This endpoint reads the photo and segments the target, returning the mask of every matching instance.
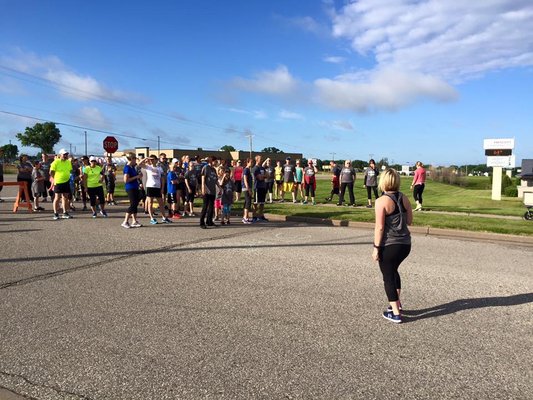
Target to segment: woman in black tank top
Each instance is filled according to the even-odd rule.
[[[394,169],[387,169],[381,176],[379,187],[384,194],[376,202],[376,217],[374,237],[374,246],[372,258],[379,263],[380,269],[383,275],[385,290],[390,305],[382,316],[392,322],[402,323],[400,298],[401,288],[401,281],[398,269],[403,260],[409,255],[411,247],[411,237],[408,227],[412,222],[412,210],[408,198],[399,192],[400,182],[399,174]]]

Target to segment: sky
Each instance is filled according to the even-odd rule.
[[[55,149],[64,147],[79,155],[85,154],[85,131],[89,154],[103,154],[102,141],[108,135],[116,137],[121,151],[139,146],[174,148],[217,150],[226,144],[245,151],[274,147],[286,152],[301,152],[306,158],[333,159],[387,159],[392,163],[415,165],[416,160],[435,165],[486,163],[482,140],[489,138],[514,138],[517,167],[523,158],[533,158],[533,2],[529,0],[490,0],[476,1],[436,0],[371,0],[349,1],[319,0],[211,0],[197,1],[39,0],[0,0],[0,144],[16,143],[21,151],[36,155],[39,149],[22,147],[14,135],[38,122],[51,121],[57,123],[63,137]]]

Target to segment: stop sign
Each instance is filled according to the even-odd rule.
[[[104,139],[103,144],[103,149],[108,153],[113,153],[117,151],[118,147],[118,142],[115,137],[111,136],[108,136]]]

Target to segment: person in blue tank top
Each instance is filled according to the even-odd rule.
[[[390,304],[383,314],[384,318],[395,323],[402,323],[401,313],[402,305],[400,301],[401,287],[401,280],[398,270],[400,265],[410,253],[411,247],[411,236],[408,227],[412,223],[413,215],[409,199],[400,192],[400,176],[395,170],[390,168],[385,170],[380,179],[379,188],[384,194],[376,200],[375,207],[376,219],[375,223],[373,259],[378,262],[383,278],[386,295]]]

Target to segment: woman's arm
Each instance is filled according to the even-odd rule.
[[[385,223],[385,209],[384,198],[377,198],[375,206],[375,213],[376,217],[375,222],[373,248],[372,258],[376,261],[379,261],[379,250],[382,244],[381,241],[382,241]]]

